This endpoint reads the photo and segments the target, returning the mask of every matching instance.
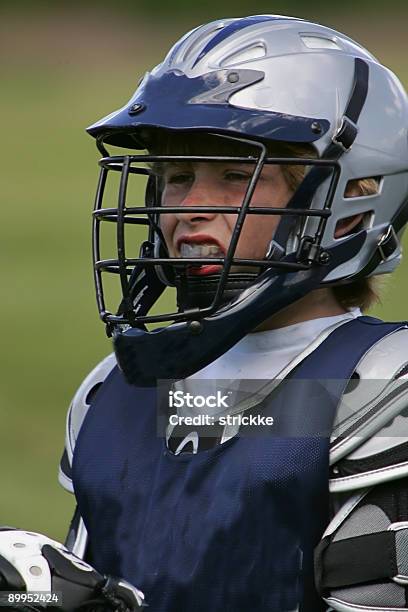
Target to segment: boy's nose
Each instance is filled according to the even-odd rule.
[[[194,207],[215,206],[221,202],[217,200],[217,195],[215,191],[207,181],[199,181],[195,180],[185,197],[179,205],[183,207]],[[178,220],[186,222],[198,222],[202,220],[210,220],[216,217],[217,212],[198,211],[196,212],[180,212],[176,214]]]

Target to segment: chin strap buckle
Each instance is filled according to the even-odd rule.
[[[329,265],[331,257],[329,252],[324,250],[321,246],[317,245],[314,238],[310,236],[304,236],[300,241],[297,251],[296,256],[297,261],[306,263],[310,265],[311,264],[315,263],[323,265]]]
[[[358,128],[356,124],[347,116],[343,116],[342,121],[340,127],[336,133],[333,138],[333,142],[338,145],[346,152],[350,149],[356,138],[358,132]]]
[[[387,229],[384,234],[383,233],[378,242],[378,250],[382,261],[385,261],[391,257],[399,247],[399,240],[394,228],[393,225],[389,225]]]

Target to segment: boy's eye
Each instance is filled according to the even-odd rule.
[[[251,179],[251,174],[244,171],[239,171],[235,170],[233,171],[226,171],[224,174],[224,178],[229,181],[236,182],[247,182]]]

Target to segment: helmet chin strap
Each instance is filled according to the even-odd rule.
[[[217,273],[206,276],[181,275],[177,275],[175,283],[177,294],[177,306],[180,311],[184,311],[193,308],[205,308],[210,307],[216,295],[217,290],[220,281],[221,275]],[[230,273],[226,284],[222,294],[222,305],[226,304],[237,298],[242,291],[247,290],[260,274],[253,272],[251,273]]]
[[[289,273],[280,273],[275,270],[270,269],[260,275],[254,283],[240,294],[227,308],[222,308],[213,315],[194,321],[178,323],[150,332],[135,328],[124,331],[116,328],[113,335],[115,352],[119,366],[123,372],[128,383],[138,386],[155,386],[159,380],[180,380],[192,375],[222,355],[246,335],[271,316],[318,288],[330,271],[359,252],[366,238],[366,231],[360,231],[332,248],[327,254],[325,265],[315,265],[308,269]],[[292,256],[287,256],[283,261],[290,261]]]

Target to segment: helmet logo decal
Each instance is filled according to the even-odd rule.
[[[202,85],[206,87],[203,92],[190,99],[190,104],[227,104],[231,96],[242,89],[257,82],[261,81],[264,77],[263,71],[247,70],[233,71],[223,70],[211,73],[204,79]]]

